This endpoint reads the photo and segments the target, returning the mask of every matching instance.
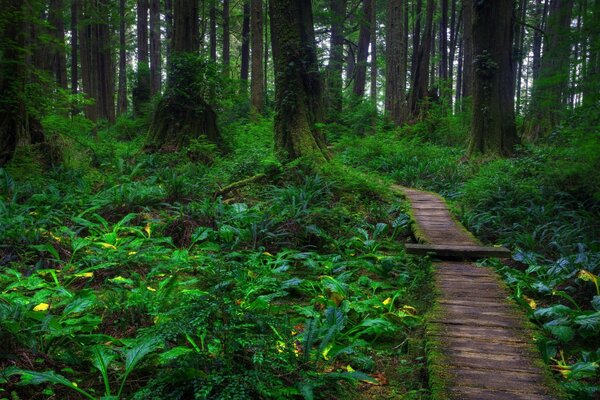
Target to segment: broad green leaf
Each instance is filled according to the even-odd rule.
[[[600,311],[595,311],[597,312],[577,316],[574,320],[575,324],[579,326],[579,329],[583,331],[587,334],[594,334],[600,332]]]
[[[547,323],[544,327],[547,329],[562,342],[566,343],[570,341],[574,338],[575,332],[571,327],[562,325],[550,325],[550,327]]]
[[[184,355],[194,352],[194,350],[187,347],[179,346],[171,349],[165,352],[160,354],[159,359],[159,364],[166,364]]]
[[[116,357],[116,353],[104,346],[99,345],[92,348],[92,365],[100,371],[102,376],[105,387],[105,395],[111,397],[110,382],[108,376],[108,368],[111,363]]]
[[[95,398],[83,390],[77,387],[77,385],[63,376],[52,371],[40,372],[13,368],[5,375],[9,376],[20,375],[21,377],[20,385],[36,385],[44,383],[59,384],[74,390],[90,399],[95,400]]]
[[[45,244],[31,245],[30,246],[30,247],[41,252],[46,252],[52,255],[52,257],[56,260],[60,260],[60,257],[57,251],[52,245],[48,243],[43,243]]]
[[[591,302],[592,307],[597,311],[600,311],[600,295],[595,295],[597,296],[594,296]]]
[[[595,378],[599,367],[598,362],[579,362],[571,366],[569,376],[570,379],[576,380],[588,378]]]

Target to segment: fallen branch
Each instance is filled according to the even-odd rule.
[[[259,173],[259,174],[237,181],[226,186],[215,192],[214,197],[222,196],[232,191],[250,184],[262,180],[268,176],[264,173]]]

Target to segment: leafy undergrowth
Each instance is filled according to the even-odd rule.
[[[598,398],[600,394],[600,180],[600,140],[598,122],[574,115],[571,124],[563,127],[542,143],[521,148],[514,158],[491,160],[466,160],[464,147],[446,147],[448,137],[458,138],[456,122],[450,116],[447,123],[440,123],[426,136],[414,133],[424,126],[409,127],[397,132],[384,132],[368,137],[341,140],[337,146],[345,163],[367,171],[375,171],[393,179],[400,184],[436,191],[453,201],[453,207],[467,228],[485,242],[502,244],[513,250],[513,260],[505,264],[491,262],[514,291],[514,297],[544,335],[537,344],[544,359],[551,367],[568,393],[576,399]]]
[[[309,173],[299,165],[281,169],[271,153],[271,121],[230,125],[228,139],[235,150],[227,157],[217,155],[210,144],[199,141],[176,154],[142,154],[142,138],[135,137],[136,126],[124,120],[92,139],[73,132],[65,165],[44,172],[35,150],[20,153],[7,171],[1,171],[0,234],[0,397],[18,399],[66,398],[115,399],[373,398],[428,398],[422,344],[422,316],[429,305],[429,261],[406,256],[396,243],[408,236],[408,220],[400,201],[332,175]],[[266,173],[270,179],[218,196],[213,194],[229,183],[257,173]]]

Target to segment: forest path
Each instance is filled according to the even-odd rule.
[[[461,261],[434,261],[435,304],[427,323],[427,350],[430,375],[429,379],[434,399],[489,400],[521,399],[534,400],[560,399],[557,387],[534,346],[534,337],[523,314],[508,298],[508,294],[496,273],[491,269],[478,267],[473,263]],[[453,218],[444,200],[436,194],[394,185],[393,190],[402,192],[410,203],[415,235],[421,244],[407,244],[407,252],[415,254],[430,254],[439,259],[469,259],[487,257],[509,257],[511,252],[504,248],[482,246],[472,234]]]

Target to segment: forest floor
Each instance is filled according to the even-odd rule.
[[[231,153],[218,156],[212,144],[199,140],[177,153],[144,154],[140,122],[124,120],[89,137],[85,122],[72,121],[61,139],[63,166],[48,167],[43,152],[24,148],[1,175],[0,316],[0,398],[42,399],[63,398],[220,398],[430,399],[431,394],[425,348],[425,315],[431,311],[434,277],[430,259],[406,254],[403,243],[412,239],[408,202],[388,188],[393,182],[442,193],[466,227],[487,243],[507,245],[516,259],[505,265],[488,261],[508,282],[512,296],[544,333],[537,346],[565,389],[578,398],[593,398],[598,392],[599,324],[595,324],[598,263],[597,233],[600,227],[589,181],[582,184],[588,194],[547,196],[559,177],[546,171],[555,159],[549,150],[528,150],[515,159],[464,162],[464,150],[406,132],[383,132],[370,137],[333,137],[335,160],[319,170],[299,162],[281,167],[272,151],[272,120],[230,123],[225,127]],[[222,193],[229,184],[259,174],[267,178]],[[52,120],[44,122],[58,131],[66,128]],[[550,246],[538,248],[540,234]],[[578,173],[587,174],[583,164],[575,166]],[[565,224],[578,229],[557,231]]]

